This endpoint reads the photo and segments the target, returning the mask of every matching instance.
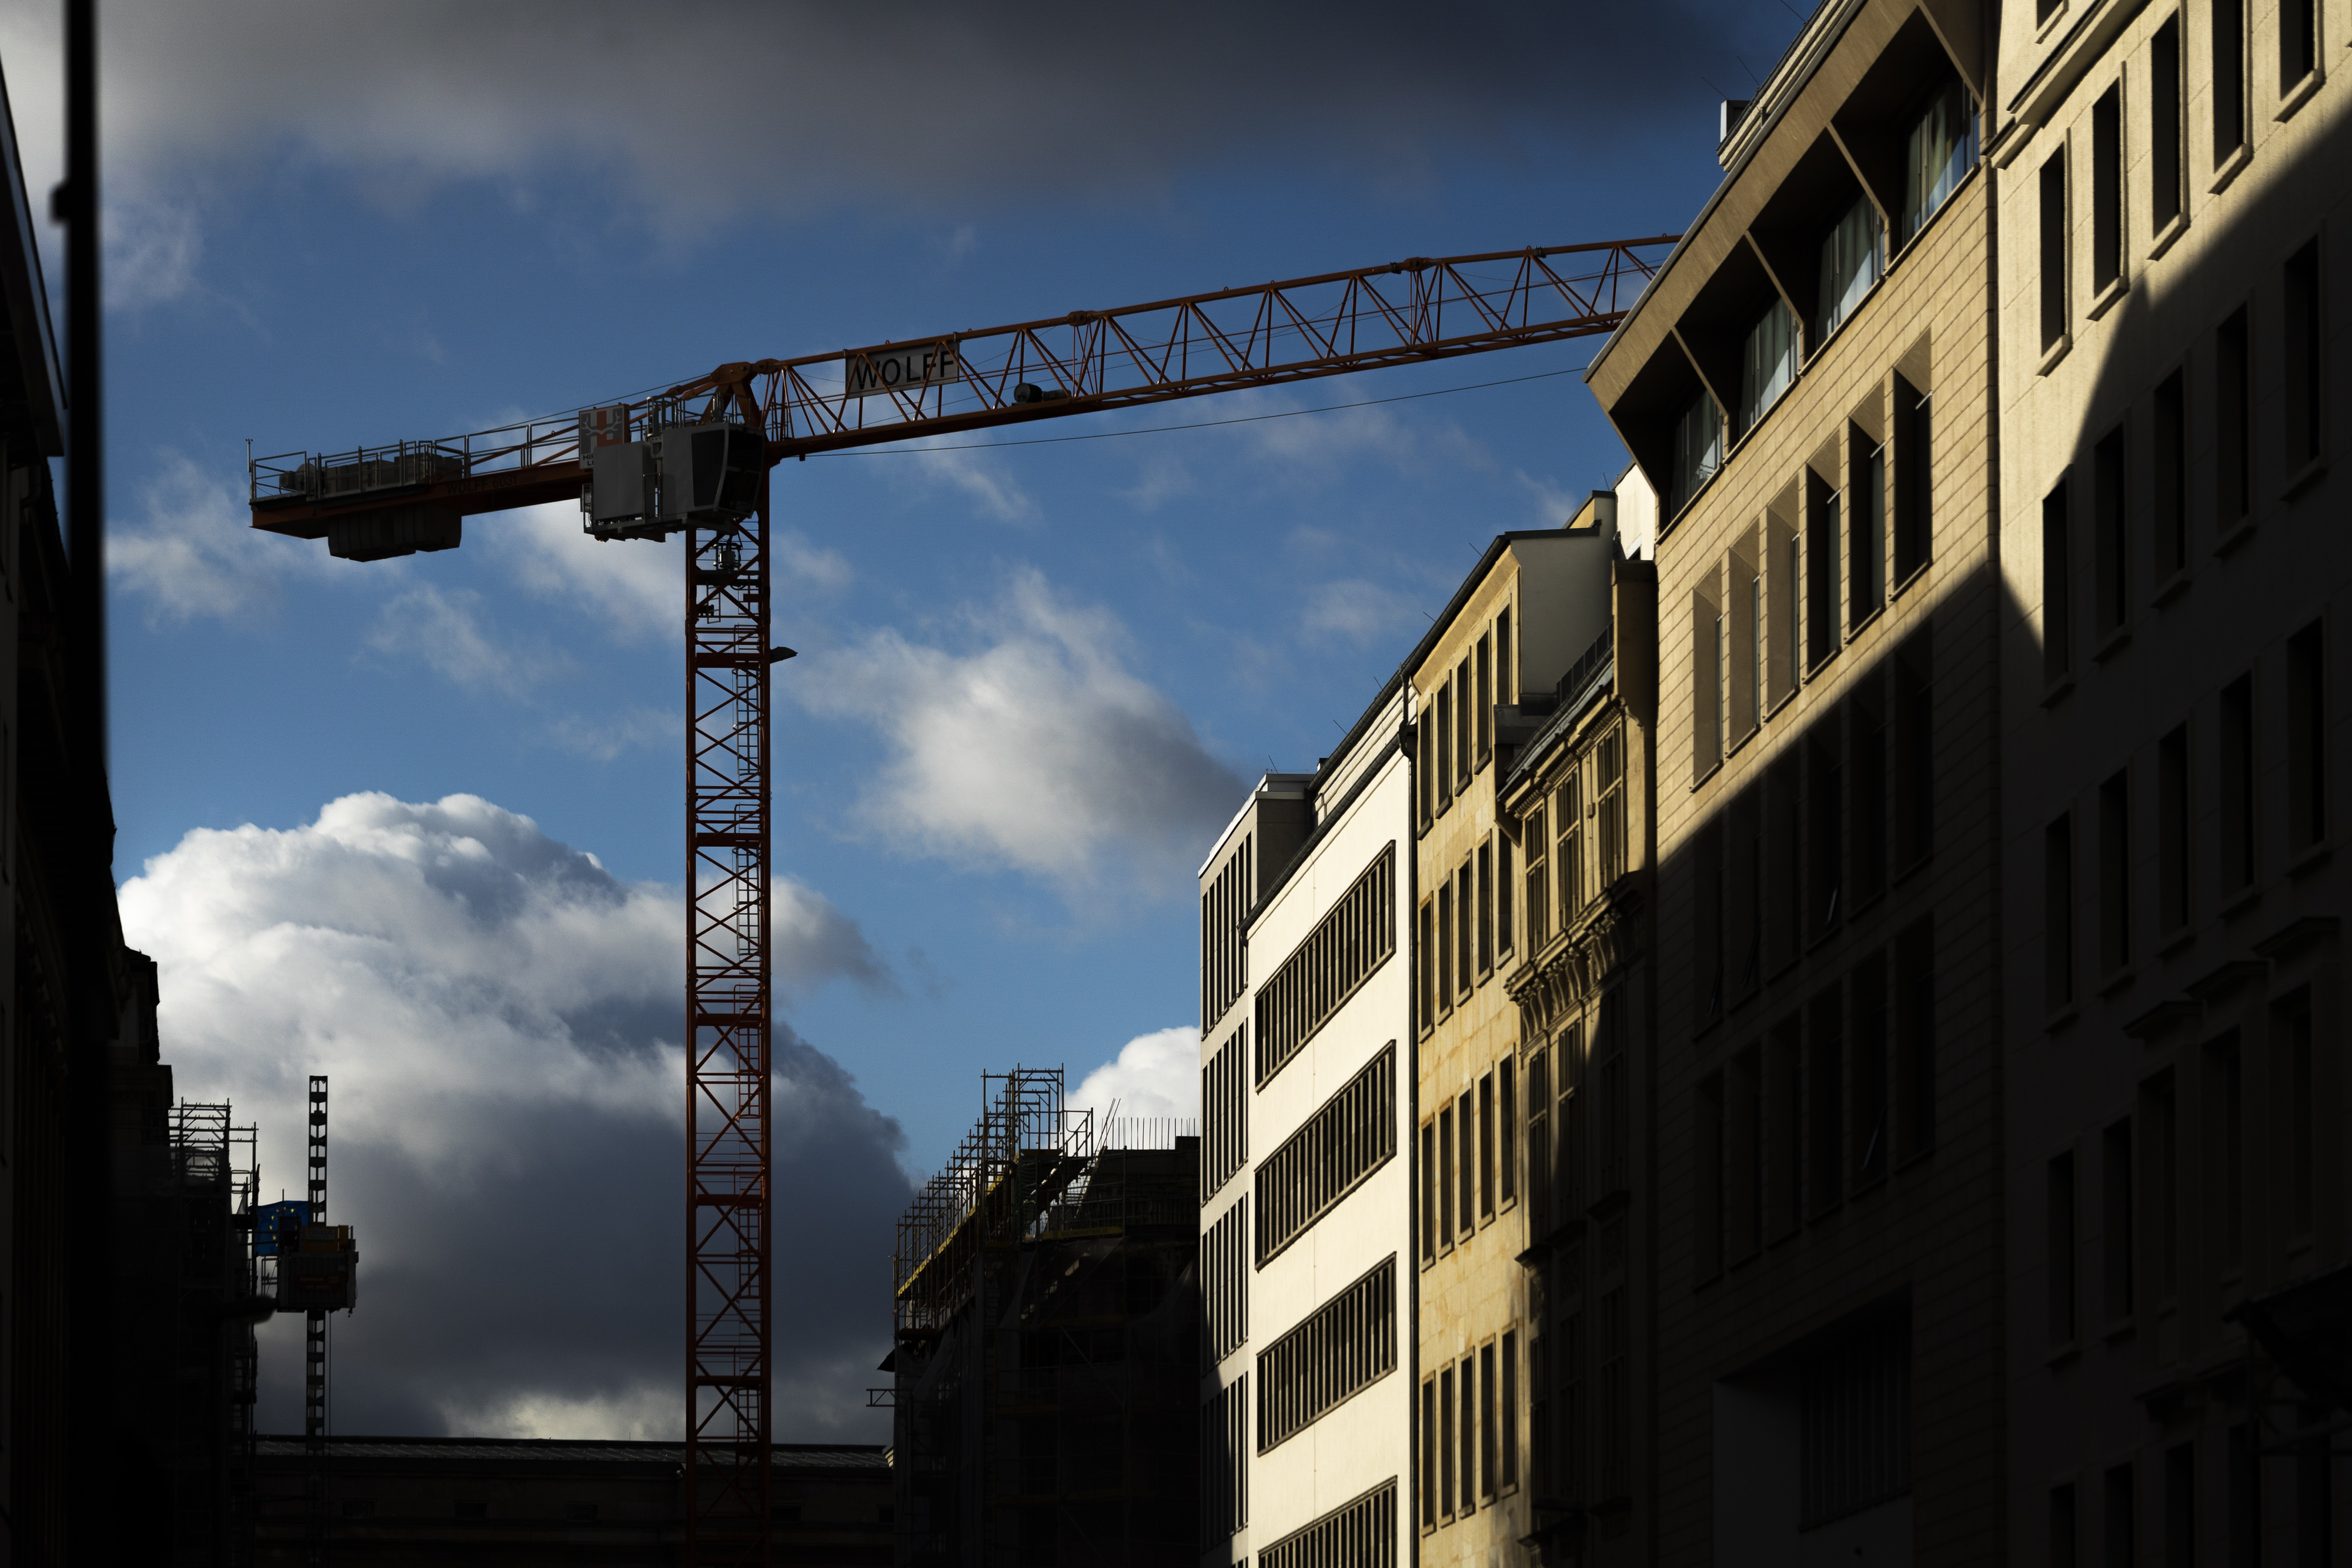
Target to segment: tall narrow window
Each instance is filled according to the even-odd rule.
[[[1478,1409],[1480,1496],[1490,1500],[1499,1489],[1497,1431],[1498,1398],[1495,1345],[1487,1344],[1479,1350],[1479,1406]]]
[[[1417,725],[1416,766],[1420,776],[1416,791],[1420,831],[1425,834],[1436,813],[1437,786],[1436,740],[1438,733],[1433,700],[1426,698],[1423,703],[1420,719]]]
[[[1710,591],[1695,592],[1691,601],[1692,628],[1693,730],[1693,781],[1704,779],[1720,761],[1723,756],[1722,691],[1722,617]]]
[[[1438,1387],[1435,1380],[1424,1381],[1421,1386],[1422,1511],[1421,1523],[1423,1530],[1433,1530],[1436,1527],[1442,1485],[1439,1469],[1441,1445],[1438,1416]]]
[[[1726,1169],[1726,1076],[1718,1071],[1700,1080],[1694,1097],[1693,1184],[1696,1218],[1693,1228],[1694,1279],[1703,1283],[1719,1277],[1727,1260],[1724,1190]]]
[[[2188,925],[2190,909],[2190,821],[2189,740],[2186,724],[2177,727],[2159,740],[2158,755],[2158,930],[2168,936]]]
[[[1794,1231],[1801,1221],[1802,1135],[1805,1122],[1802,1092],[1802,1034],[1801,1016],[1793,1015],[1774,1029],[1767,1041],[1765,1124],[1768,1240],[1776,1240]]]
[[[1441,816],[1450,808],[1454,792],[1454,691],[1450,682],[1440,680],[1434,695],[1434,715],[1436,732],[1435,778],[1436,790],[1435,811]]]
[[[2251,408],[2247,311],[2242,306],[2217,328],[2215,345],[2215,465],[2217,531],[2223,536],[2250,517],[2252,495]]]
[[[1669,517],[1678,514],[1709,481],[1721,463],[1723,438],[1720,413],[1712,396],[1704,391],[1685,408],[1675,427],[1673,455],[1669,474],[1664,515]]]
[[[2244,147],[2246,140],[2244,67],[2245,32],[2243,0],[2210,0],[2210,32],[2211,49],[2213,163],[2218,170]]]
[[[2123,163],[2121,83],[2113,86],[2095,102],[2091,115],[2093,280],[2095,294],[2119,281],[2123,273],[2124,240]]]
[[[1849,481],[1852,517],[1849,553],[1849,622],[1857,627],[1876,614],[1883,606],[1885,591],[1883,544],[1885,524],[1886,471],[1885,448],[1858,428],[1850,429],[1851,461]]]
[[[1420,1186],[1422,1254],[1424,1263],[1433,1260],[1438,1248],[1438,1183],[1442,1166],[1435,1141],[1435,1124],[1424,1122],[1420,1130]]]
[[[1906,380],[1895,378],[1895,473],[1894,574],[1898,585],[1906,581],[1931,559],[1933,541],[1931,401],[1927,394],[1914,390]]]
[[[2127,1462],[2109,1468],[2103,1478],[2104,1549],[2103,1560],[2106,1568],[2135,1568],[2136,1492],[2133,1466]]]
[[[1500,1484],[1505,1490],[1517,1486],[1518,1479],[1518,1436],[1517,1398],[1518,1375],[1517,1333],[1507,1330],[1500,1338],[1500,1388],[1499,1393]]]
[[[1797,530],[1777,514],[1768,516],[1764,529],[1767,538],[1768,687],[1769,702],[1777,704],[1794,691],[1797,682],[1801,557],[1801,542]]]
[[[1492,842],[1482,842],[1476,852],[1476,958],[1478,974],[1483,977],[1493,971],[1495,952],[1494,911],[1494,862]]]
[[[1460,1463],[1457,1514],[1466,1516],[1475,1511],[1476,1443],[1479,1425],[1475,1394],[1475,1356],[1464,1358],[1460,1369]]]
[[[1749,329],[1744,343],[1740,394],[1735,439],[1749,431],[1794,382],[1798,352],[1794,322],[1786,304],[1776,299]]]
[[[2322,622],[2315,622],[2289,639],[2287,646],[2287,691],[2288,831],[2291,847],[2299,852],[2325,841],[2328,830],[2324,648]]]
[[[2127,1118],[2110,1124],[2102,1134],[2103,1313],[2108,1325],[2117,1324],[2130,1318],[2135,1311],[2134,1166],[2132,1126]]]
[[[1887,848],[1886,778],[1886,729],[1881,681],[1866,680],[1856,686],[1848,703],[1851,758],[1850,817],[1852,902],[1857,908],[1874,899],[1885,890]]]
[[[2284,396],[2283,424],[2285,472],[2291,477],[2323,455],[2323,393],[2326,361],[2322,333],[2318,240],[2315,238],[2300,248],[2286,263],[2284,273],[2282,362]]]
[[[1511,676],[1514,668],[1511,611],[1507,607],[1498,612],[1495,630],[1495,689],[1496,703],[1516,704],[1518,696]]]
[[[1454,1227],[1455,1158],[1455,1139],[1453,1104],[1449,1102],[1439,1110],[1437,1116],[1437,1166],[1436,1173],[1438,1219],[1438,1244],[1441,1249],[1452,1245]]]
[[[2177,370],[2156,387],[2153,410],[2152,533],[2154,576],[2160,585],[2186,569],[2188,559],[2187,533],[2188,446],[2183,371]]]
[[[1523,817],[1522,833],[1525,854],[1525,891],[1524,904],[1530,955],[1540,949],[1549,937],[1549,883],[1547,855],[1547,828],[1545,809],[1540,797]]]
[[[1456,940],[1456,984],[1460,994],[1465,998],[1476,982],[1475,967],[1476,911],[1473,862],[1465,860],[1455,874]]]
[[[1905,194],[1897,246],[1905,245],[1921,230],[1967,175],[1976,162],[1978,143],[1975,107],[1962,84],[1955,78],[1933,93],[1916,114],[1907,135],[1905,168]]]
[[[1473,713],[1475,706],[1470,657],[1466,653],[1457,665],[1452,684],[1455,718],[1454,785],[1457,792],[1465,793],[1474,767]]]
[[[1693,976],[1697,1020],[1702,1026],[1721,1018],[1726,1001],[1723,816],[1718,813],[1701,826],[1695,836],[1693,862]]]
[[[2046,683],[2054,683],[2072,671],[2071,587],[2067,478],[2063,476],[2042,501],[2043,638],[2043,667]]]
[[[2113,975],[2130,964],[2133,956],[2130,926],[2131,887],[2130,881],[2131,852],[2128,773],[2120,770],[2099,787],[2099,953],[2102,976]]]
[[[2047,1523],[2048,1542],[2048,1559],[2051,1568],[2077,1568],[2077,1514],[2074,1486],[2069,1483],[2053,1488],[2049,1495]]]
[[[1830,657],[1839,647],[1839,623],[1836,606],[1842,527],[1838,492],[1818,475],[1808,470],[1805,476],[1807,587],[1806,602],[1808,666],[1817,666]]]
[[[1936,768],[1934,714],[1934,654],[1931,628],[1914,633],[1898,647],[1894,670],[1894,836],[1896,867],[1906,870],[1932,854],[1935,841]]]
[[[1437,1402],[1439,1409],[1438,1446],[1439,1449],[1438,1490],[1445,1514],[1450,1517],[1454,1513],[1454,1488],[1456,1450],[1455,1373],[1450,1365],[1440,1372],[1438,1381]]]
[[[2053,1013],[2074,1000],[2074,936],[2073,840],[2071,816],[2062,815],[2044,829],[2044,910],[2045,1003]]]
[[[2227,1528],[2229,1568],[2263,1568],[2263,1465],[2255,1431],[2249,1425],[2238,1424],[2227,1428]]]
[[[1932,924],[1924,920],[1903,933],[1895,946],[1893,980],[1895,1102],[1897,1159],[1907,1161],[1928,1152],[1934,1147],[1937,1074],[1934,950]]]
[[[1458,1099],[1456,1118],[1459,1129],[1457,1186],[1459,1204],[1457,1221],[1458,1229],[1465,1239],[1475,1231],[1476,1224],[1475,1204],[1476,1186],[1477,1129],[1475,1090],[1465,1090]]]
[[[2123,627],[2129,611],[2128,580],[2127,515],[2124,432],[2120,427],[2101,439],[2094,450],[2093,478],[2095,568],[2096,575],[2095,607],[2098,633],[2103,637]]]
[[[1849,1136],[1853,1186],[1860,1191],[1884,1177],[1889,1165],[1888,1041],[1888,1002],[1885,956],[1874,953],[1855,967],[1852,987],[1853,1040],[1851,1055]]]
[[[2222,893],[2232,894],[2252,885],[2256,867],[2253,708],[2252,676],[2247,674],[2231,683],[2221,694],[2218,735],[2219,765],[2217,785],[2220,881]]]
[[[1496,1211],[1496,1113],[1494,1075],[1489,1073],[1480,1079],[1477,1089],[1478,1142],[1477,1173],[1480,1218],[1491,1218]]]
[[[2318,56],[2317,0],[2280,0],[2278,16],[2280,37],[2280,89],[2282,97],[2296,87],[2317,68]]]
[[[1449,875],[1442,882],[1437,894],[1437,1008],[1440,1017],[1451,1012],[1454,993],[1454,936],[1455,917],[1453,880]]]
[[[2177,1298],[2179,1249],[2178,1109],[2173,1069],[2168,1068],[2143,1083],[2139,1095],[2141,1177],[2138,1184],[2146,1207],[2143,1218],[2147,1280],[2158,1305]]]
[[[2066,149],[2063,146],[2042,166],[2039,178],[2039,249],[2041,329],[2042,347],[2045,352],[2056,346],[2068,332]]]
[[[2233,1030],[2209,1043],[2205,1050],[2207,1140],[2210,1155],[2209,1201],[2221,1208],[2210,1235],[2218,1232],[2223,1266],[2234,1269],[2243,1261],[2245,1228],[2245,1124],[2242,1061],[2238,1033]]]
[[[1507,1205],[1517,1197],[1518,1145],[1515,1061],[1507,1056],[1497,1067],[1498,1093],[1496,1167],[1501,1202]]]
[[[1517,913],[1515,906],[1516,873],[1512,863],[1512,842],[1507,832],[1497,831],[1494,840],[1496,896],[1496,900],[1495,935],[1498,965],[1503,956],[1513,952]]]
[[[1824,236],[1821,247],[1816,311],[1810,328],[1809,352],[1816,350],[1867,295],[1884,271],[1884,233],[1876,210],[1867,197],[1858,197]]]
[[[1475,736],[1476,766],[1483,767],[1491,756],[1493,710],[1496,698],[1494,693],[1492,632],[1480,638],[1475,652]]]
[[[2316,1178],[2315,1147],[2320,1127],[2329,1121],[2319,1099],[2315,1076],[2313,1027],[2309,989],[2305,987],[2278,1004],[2273,1009],[2271,1034],[2275,1052],[2273,1082],[2280,1085],[2285,1126],[2281,1151],[2284,1212],[2290,1238],[2300,1241],[2310,1238],[2314,1221]]]
[[[1808,1217],[1822,1215],[1843,1199],[1843,1131],[1844,1047],[1840,989],[1834,985],[1814,999],[1808,1009],[1806,1080],[1807,1166],[1805,1176]]]
[[[2198,1541],[2196,1500],[2197,1486],[2194,1438],[2168,1448],[2164,1455],[2163,1521],[2166,1566],[2195,1564]]]
[[[1843,919],[1844,799],[1841,710],[1832,709],[1811,729],[1805,745],[1808,804],[1805,836],[1808,915],[1803,936],[1809,942],[1832,930]]]
[[[2049,1160],[2046,1175],[2046,1249],[2048,1343],[2054,1349],[2071,1344],[2075,1337],[2076,1310],[2075,1289],[2075,1202],[2074,1157],[2069,1152]]]
[[[1583,815],[1580,767],[1572,764],[1553,796],[1552,813],[1556,836],[1553,852],[1554,872],[1563,927],[1572,923],[1583,908],[1586,895]]]
[[[2182,214],[2182,190],[2180,25],[2178,14],[2159,26],[2151,41],[2149,95],[2151,142],[2151,219],[2153,231],[2159,235]]]

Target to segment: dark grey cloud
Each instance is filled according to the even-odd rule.
[[[1414,162],[1453,144],[1612,146],[1700,112],[1717,85],[1736,94],[1799,26],[1788,6],[1696,0],[1611,5],[1512,0],[1432,7],[1384,0],[1284,5],[1214,0],[1181,6],[1109,5],[1058,0],[997,7],[929,0],[880,6],[719,0],[689,7],[548,0],[321,6],[295,0],[120,0],[107,8],[110,143],[128,177],[160,194],[170,176],[259,151],[367,171],[380,194],[452,177],[507,180],[562,167],[601,170],[647,209],[687,222],[748,208],[794,211],[842,202],[954,207],[1014,193],[1112,196],[1147,191],[1178,172],[1228,159],[1264,171],[1309,159],[1348,165],[1377,180],[1414,177]],[[0,10],[0,34],[27,127],[41,120],[56,7],[13,0]],[[150,225],[139,242],[163,256],[188,243],[167,225]]]
[[[304,1077],[323,1071],[332,1083],[332,1218],[357,1227],[362,1252],[361,1311],[336,1323],[336,1423],[342,1431],[604,1436],[676,1434],[681,1421],[683,1059],[679,1048],[682,909],[675,889],[625,883],[523,817],[472,796],[421,804],[363,794],[332,802],[302,828],[194,832],[121,890],[126,933],[160,963],[165,1051],[184,1097],[231,1103],[236,1120],[259,1124],[265,1196],[301,1189]],[[903,1137],[831,1058],[780,1025],[775,1046],[779,1434],[877,1434],[859,1392],[887,1342],[891,1225],[911,1192],[897,1159]],[[855,925],[813,891],[793,884],[778,892],[777,972],[787,984],[896,984]],[[268,1326],[261,1416],[274,1430],[299,1427],[299,1323]]]

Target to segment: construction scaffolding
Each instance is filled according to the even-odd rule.
[[[1088,1112],[1066,1109],[1061,1069],[1020,1068],[983,1076],[982,1113],[943,1169],[927,1183],[899,1223],[894,1259],[893,1386],[897,1561],[904,1568],[1188,1564],[1193,1555],[1199,1296],[1195,1271],[1197,1136],[1179,1123],[1121,1124],[1118,1148]]]
[[[255,1285],[249,1238],[258,1182],[254,1128],[234,1126],[228,1104],[180,1103],[169,1109],[170,1204],[179,1229],[171,1335],[172,1420],[163,1461],[175,1499],[173,1562],[231,1565],[251,1562],[254,1458],[255,1322],[265,1309]]]

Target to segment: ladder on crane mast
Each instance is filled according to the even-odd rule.
[[[788,458],[1604,334],[1623,318],[1679,235],[1427,258],[796,358],[735,362],[663,391],[461,436],[249,459],[249,502],[255,528],[327,543],[332,555],[363,561],[457,547],[464,517],[577,498],[587,534],[603,539],[687,538],[685,591],[688,798],[688,1131],[687,1563],[766,1564],[771,1549],[771,983],[769,908],[772,838],[769,753],[771,665],[793,653],[773,643],[768,588],[772,469]]]

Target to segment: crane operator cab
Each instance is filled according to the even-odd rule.
[[[595,538],[661,538],[693,525],[738,522],[756,509],[760,481],[766,465],[766,443],[761,432],[738,423],[719,421],[666,426],[631,441],[629,408],[621,405],[581,412],[581,448],[589,476],[582,496],[584,531]]]

